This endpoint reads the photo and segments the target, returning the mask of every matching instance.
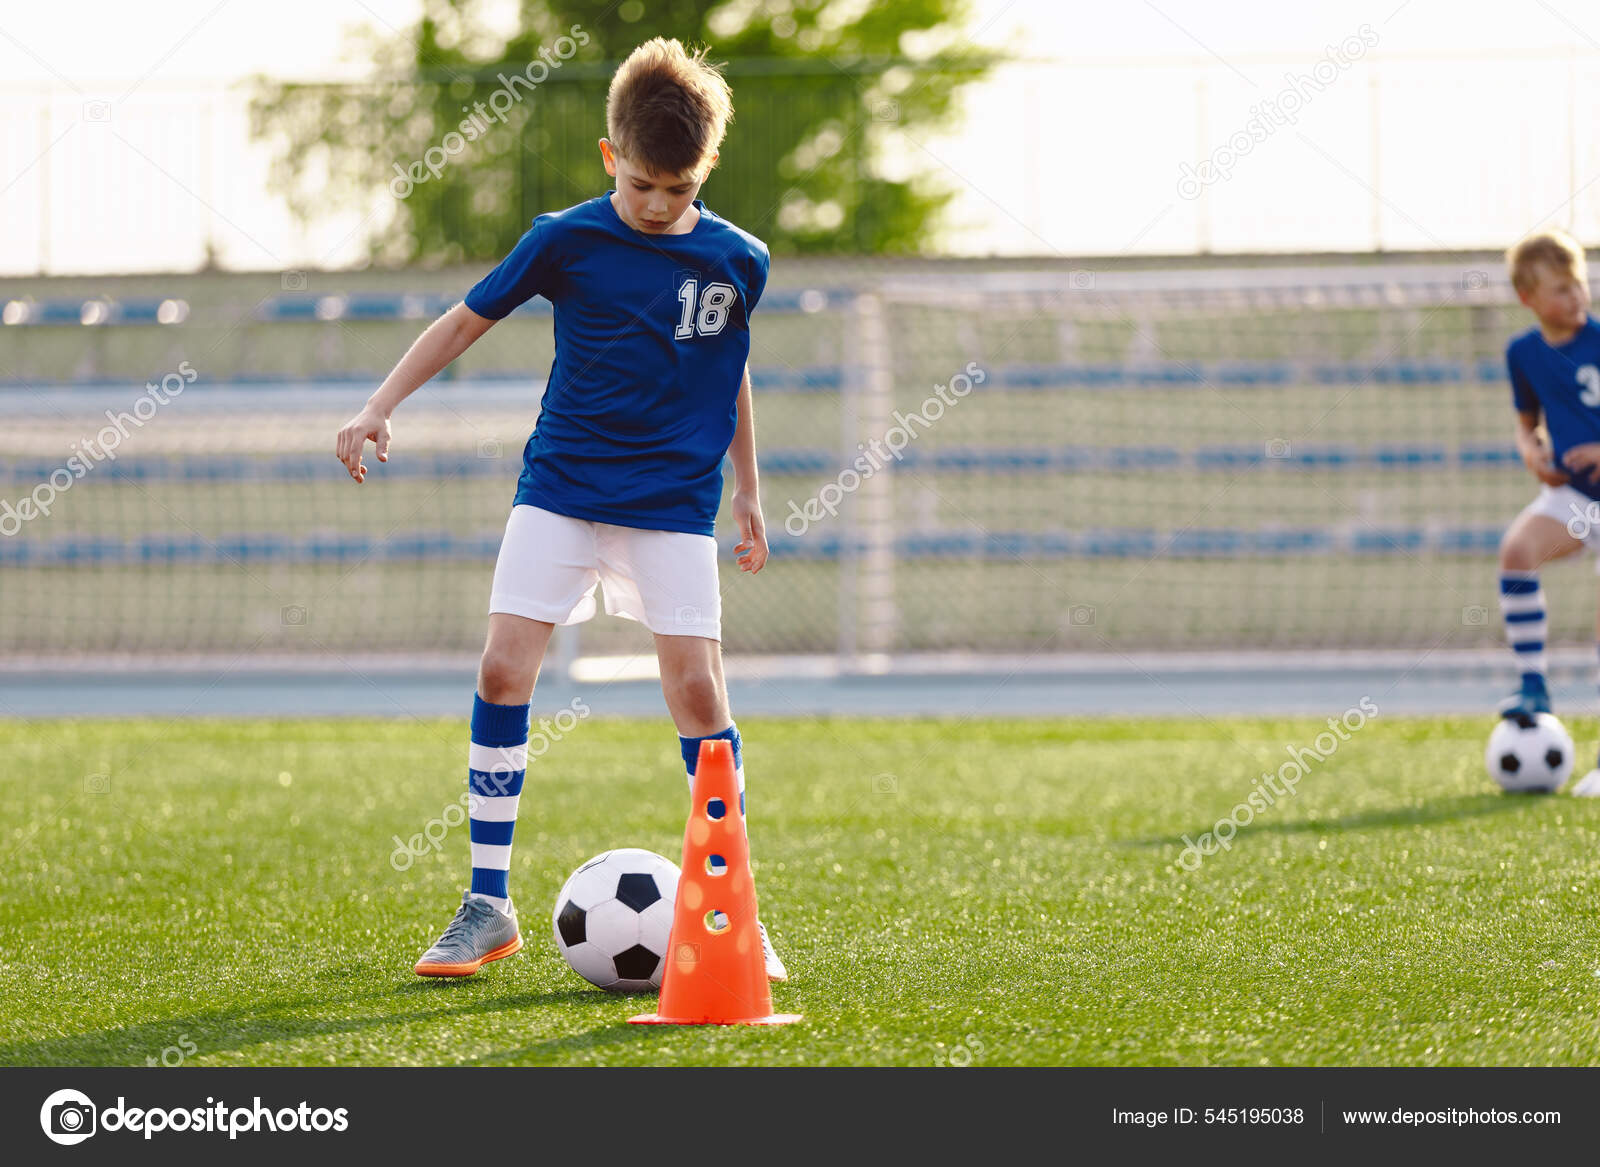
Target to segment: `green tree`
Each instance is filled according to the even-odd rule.
[[[659,34],[710,47],[734,89],[735,118],[703,197],[720,213],[761,237],[777,252],[918,253],[934,249],[937,214],[954,192],[934,167],[889,173],[890,158],[919,154],[912,142],[954,119],[959,87],[985,74],[997,56],[959,41],[968,0],[664,0],[580,0],[557,7],[546,0],[522,0],[517,32],[508,38],[488,32],[477,0],[425,0],[417,24],[397,34],[357,33],[351,46],[372,63],[374,80],[358,83],[277,82],[258,77],[251,105],[252,134],[274,149],[272,186],[303,222],[337,209],[361,212],[371,257],[379,263],[433,265],[496,258],[509,249],[535,215],[597,195],[609,186],[594,142],[604,133],[604,96],[615,65],[637,44]]]

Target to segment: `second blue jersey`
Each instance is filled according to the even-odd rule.
[[[765,287],[770,260],[764,243],[694,202],[701,215],[692,231],[681,235],[645,235],[620,220],[608,193],[564,210],[539,216],[506,258],[466,294],[465,305],[480,316],[498,320],[536,294],[553,304],[555,355],[533,433],[528,441],[515,500],[573,517],[641,528],[712,534],[721,494],[721,464],[735,432],[737,395],[750,349],[749,319]]]
[[[1537,327],[1515,338],[1508,347],[1507,359],[1515,407],[1521,412],[1542,411],[1550,435],[1556,469],[1568,474],[1570,485],[1589,497],[1600,501],[1600,475],[1590,478],[1566,470],[1561,459],[1573,446],[1600,441],[1600,323],[1591,316],[1573,339],[1556,347],[1548,344]]]

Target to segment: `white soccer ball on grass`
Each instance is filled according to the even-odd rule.
[[[639,992],[660,988],[672,923],[680,869],[668,859],[647,850],[629,848],[608,851],[588,861],[572,874],[558,896],[552,916],[554,936],[559,951],[573,970],[599,988],[615,992]]]
[[[1508,792],[1529,793],[1551,793],[1559,789],[1571,774],[1574,762],[1574,746],[1570,734],[1553,714],[1541,713],[1530,721],[1509,717],[1501,719],[1491,734],[1485,755],[1486,766],[1492,779]]]

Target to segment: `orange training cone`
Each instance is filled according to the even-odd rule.
[[[692,806],[685,833],[682,865],[658,1012],[629,1018],[639,1024],[733,1024],[776,1025],[800,1020],[799,1014],[774,1014],[757,924],[757,903],[749,866],[748,845],[738,788],[731,743],[726,738],[702,741],[693,784]]]

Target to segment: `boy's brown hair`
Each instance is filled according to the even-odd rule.
[[[1542,265],[1572,276],[1587,285],[1586,258],[1582,247],[1569,235],[1557,229],[1548,229],[1529,236],[1507,251],[1506,260],[1511,280],[1515,289],[1520,292],[1530,291],[1536,286],[1538,277],[1536,267]]]
[[[637,47],[616,71],[609,88],[606,107],[608,137],[614,150],[633,164],[655,173],[675,175],[699,171],[719,148],[733,114],[731,89],[716,65],[706,62],[704,47],[690,55],[678,40],[657,37]]]

